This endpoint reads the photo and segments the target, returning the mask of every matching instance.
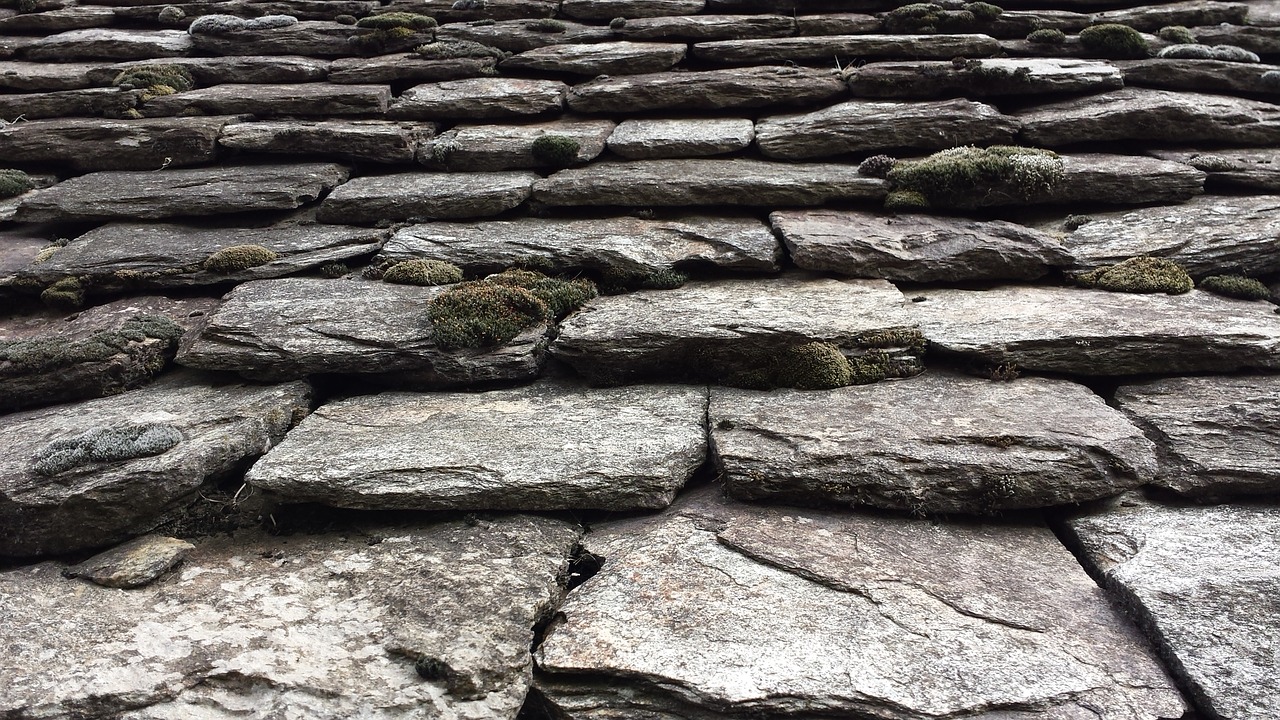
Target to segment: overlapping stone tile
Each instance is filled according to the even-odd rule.
[[[508,58],[502,62],[503,69],[550,73],[560,73],[592,77],[603,74],[615,75],[665,72],[681,61],[686,54],[686,44],[680,43],[636,42],[638,41],[620,41],[583,44],[560,44],[531,49]]]
[[[528,198],[537,176],[530,172],[509,171],[480,173],[432,173],[420,172],[356,178],[342,185],[328,196],[319,207],[317,218],[322,222],[345,223],[374,223],[399,220],[420,221],[494,216],[519,205]]]
[[[525,21],[555,15],[559,5],[558,0],[486,0],[483,5],[466,3],[460,5],[454,0],[392,0],[385,7],[390,10],[405,10],[426,14],[436,18],[443,23],[457,23],[467,21],[484,21],[492,19],[499,22],[513,20]]]
[[[1280,55],[1280,26],[1270,26],[1218,24],[1192,27],[1192,32],[1199,42],[1212,45],[1231,44],[1262,55]]]
[[[1269,92],[1261,78],[1265,72],[1280,71],[1280,66],[1255,63],[1242,63],[1217,60],[1187,60],[1152,58],[1144,60],[1113,61],[1122,74],[1126,85],[1180,91],[1193,91],[1203,93],[1231,93],[1249,95]]]
[[[195,48],[204,54],[224,56],[252,56],[297,55],[321,58],[343,57],[361,54],[349,41],[350,37],[359,34],[354,27],[328,21],[301,21],[288,26],[266,29],[246,29],[224,34],[198,34],[190,36]],[[428,34],[419,33],[396,41],[398,46],[387,48],[387,52],[409,51],[413,46],[431,40]]]
[[[706,5],[705,0],[562,0],[559,11],[573,18],[592,20],[608,20],[615,17],[633,18],[693,15],[702,12]]]
[[[436,34],[437,40],[465,40],[476,42],[510,52],[520,52],[534,48],[563,43],[587,43],[608,41],[618,38],[607,25],[586,25],[563,19],[564,30],[556,32],[545,32],[531,25],[528,19],[498,20],[492,24],[469,22],[451,23],[440,26]],[[545,15],[526,15],[521,17],[545,17]]]
[[[190,72],[197,87],[236,83],[245,84],[254,83],[273,84],[324,82],[331,63],[327,60],[298,56],[277,55],[265,56],[190,57],[166,59],[153,64],[181,66]],[[89,76],[99,85],[109,85],[122,70],[138,66],[140,62],[125,62],[103,66],[90,72]]]
[[[236,124],[224,128],[217,139],[220,146],[244,152],[283,155],[307,155],[384,164],[409,164],[414,162],[421,142],[435,134],[435,124],[418,122],[369,120],[279,120]]]
[[[1243,23],[1250,10],[1250,4],[1243,2],[1177,2],[1165,4],[1137,4],[1131,7],[1106,10],[1092,14],[1093,23],[1115,23],[1124,24],[1144,32],[1155,32],[1164,27],[1174,25],[1193,26]]]
[[[747,118],[715,118],[705,119],[690,118],[686,119],[632,119],[621,122],[608,139],[608,146],[613,153],[629,159],[648,159],[710,156],[735,152],[749,147],[755,137],[755,124]]]
[[[85,88],[79,89],[34,93],[0,95],[0,117],[8,121],[66,117],[98,117],[121,118],[139,103],[144,90],[121,91],[117,88]]]
[[[714,15],[698,15],[638,18],[628,18],[626,23],[615,31],[619,37],[636,40],[671,40],[702,41],[787,36],[796,32],[798,19],[780,14],[738,15],[734,14]]]
[[[558,81],[498,77],[465,79],[416,86],[399,95],[391,105],[388,116],[393,118],[433,120],[450,119],[485,120],[557,113],[562,109],[567,85]]]
[[[141,107],[141,112],[150,117],[178,115],[185,113],[214,114],[252,114],[260,117],[285,116],[323,117],[346,116],[381,116],[386,113],[392,98],[390,88],[385,85],[370,85],[315,83],[296,84],[227,84],[155,97],[146,101]]]
[[[31,12],[0,18],[0,32],[18,34],[27,33],[50,34],[73,30],[111,26],[117,16],[111,8],[88,6],[73,6],[42,12]]]
[[[566,96],[567,105],[574,111],[589,113],[622,113],[664,110],[717,110],[802,105],[820,102],[846,94],[844,84],[831,73],[810,68],[762,66],[738,69],[649,74],[599,78],[572,86]]]
[[[1209,174],[1207,183],[1213,186],[1221,186],[1269,191],[1280,191],[1280,149],[1250,149],[1174,150],[1154,149],[1147,152],[1154,157],[1180,162],[1195,167]]]
[[[149,119],[145,120],[51,119],[17,123],[0,133],[0,155],[14,163],[52,163],[80,171],[119,170],[154,170],[166,167],[182,167],[210,163],[215,157],[218,138],[224,127],[239,118],[222,116],[217,117]]]
[[[480,124],[460,124],[422,145],[417,157],[423,165],[455,171],[486,171],[553,167],[590,162],[604,151],[606,142],[616,125],[612,120],[566,120],[514,125]],[[561,137],[573,140],[577,148],[567,163],[564,158],[547,159],[534,153],[535,143],[543,136]]]
[[[330,83],[385,83],[410,81],[421,82],[437,82],[484,76],[494,74],[497,62],[495,58],[464,58],[437,60],[402,54],[395,54],[366,58],[340,58],[333,61],[327,78]]]
[[[1001,47],[995,39],[985,35],[942,34],[932,35],[875,35],[867,34],[709,41],[694,44],[691,53],[694,58],[714,63],[750,65],[754,64],[817,61],[826,62],[834,58],[844,61],[867,57],[890,58],[950,59],[957,56],[982,57],[994,54]]]
[[[863,97],[909,98],[945,97],[959,95],[967,97],[1019,96],[1060,93],[1102,92],[1123,87],[1125,78],[1112,63],[1066,58],[983,58],[957,64],[952,62],[906,61],[878,62],[848,69],[844,72],[853,95]]]
[[[76,29],[39,38],[22,51],[22,58],[30,61],[59,62],[86,60],[142,60],[158,58],[180,57],[192,54],[194,49],[191,37],[185,31],[171,30],[133,30],[109,28]]]
[[[83,89],[98,84],[90,78],[90,71],[101,66],[93,63],[59,63],[55,64],[12,60],[0,60],[0,87],[21,91],[53,91]]]

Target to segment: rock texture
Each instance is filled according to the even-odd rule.
[[[393,220],[413,221],[491,216],[512,208],[527,200],[537,175],[526,172],[492,172],[467,174],[423,173],[361,177],[344,184],[328,196],[320,206],[317,217],[321,222],[342,223],[375,223]]]
[[[1044,526],[968,524],[744,506],[716,499],[716,488],[705,488],[660,516],[605,524],[584,538],[585,549],[605,562],[600,572],[570,594],[537,654],[540,690],[565,717],[593,719],[632,715],[717,720],[749,713],[767,715],[921,718],[1122,717],[1140,718],[1181,717],[1185,705],[1142,639]],[[903,678],[964,678],[963,682],[902,682]]]
[[[130,121],[105,119],[90,123],[77,119],[56,119],[17,123],[0,134],[0,154],[12,163],[55,163],[83,172],[103,170],[150,170],[206,164],[214,159],[219,135],[232,117],[210,117]]]
[[[837,59],[847,62],[855,58],[912,56],[922,59],[948,59],[959,56],[972,57],[988,56],[1000,50],[998,42],[989,36],[977,34],[971,35],[878,35],[868,34],[712,41],[695,44],[692,49],[693,57],[710,62],[730,64],[752,64],[798,62]]]
[[[306,83],[302,84],[227,84],[156,97],[146,101],[142,108],[143,114],[154,117],[191,113],[202,114],[253,114],[259,116],[376,116],[386,113],[391,99],[390,87],[382,85]]]
[[[1184,163],[1205,171],[1209,177],[1209,184],[1236,188],[1255,189],[1275,192],[1280,191],[1280,149],[1253,149],[1221,150],[1211,151],[1179,150],[1154,150],[1149,153],[1158,158]]]
[[[345,160],[389,164],[406,164],[414,162],[419,145],[433,134],[433,126],[400,122],[376,121],[312,121],[282,120],[238,124],[225,129],[217,140],[222,147],[243,151],[273,154],[327,156]]]
[[[571,110],[586,113],[621,113],[657,110],[718,110],[808,104],[833,98],[845,92],[842,81],[827,72],[803,68],[762,66],[754,68],[632,75],[600,78],[575,85],[567,91],[566,102]]]
[[[0,417],[0,426],[10,440],[8,452],[0,460],[0,519],[9,531],[0,538],[0,556],[31,556],[62,553],[103,546],[147,531],[192,499],[206,480],[219,477],[278,443],[294,421],[309,412],[310,388],[305,382],[268,386],[218,383],[194,373],[174,373],[140,390],[75,404],[12,414]],[[101,463],[87,456],[78,464],[49,476],[37,471],[37,462],[49,456],[51,444],[80,437],[87,432],[122,429],[149,422],[175,428],[182,440],[163,453]]]
[[[664,508],[706,458],[705,426],[706,391],[703,387],[651,385],[589,390],[571,384],[541,383],[516,389],[476,393],[434,394],[386,393],[323,405],[278,448],[251,468],[245,480],[290,502],[318,502],[337,507],[437,509],[595,509],[630,510]],[[345,447],[343,463],[329,463],[324,448]]]
[[[154,581],[177,566],[195,546],[183,540],[157,535],[147,535],[129,541],[62,570],[63,576],[69,578],[81,578],[104,587],[130,589],[144,586]]]
[[[533,116],[560,110],[564,102],[565,84],[557,81],[498,78],[475,78],[421,85],[405,91],[392,104],[388,115],[393,118],[433,120],[446,119],[488,119]]]
[[[1114,65],[1100,61],[1063,58],[1016,58],[1000,59],[984,58],[957,65],[949,61],[919,62],[894,61],[873,63],[848,69],[846,73],[851,91],[859,97],[912,98],[944,97],[955,94],[976,97],[1018,96],[1062,93],[1099,92],[1118,89],[1124,86],[1124,77]]]
[[[550,122],[513,125],[459,125],[421,146],[417,157],[422,164],[452,171],[491,171],[512,169],[547,168],[589,162],[602,153],[616,123],[608,120],[558,120]],[[577,143],[577,149],[567,163],[564,158],[548,158],[534,153],[535,143],[543,136],[569,138]]]
[[[639,74],[666,71],[681,61],[686,54],[686,45],[676,43],[651,43],[627,41],[583,44],[566,44],[546,46],[525,51],[503,61],[503,68],[587,76]]]
[[[619,124],[608,139],[609,150],[627,159],[647,159],[681,157],[701,157],[735,152],[749,147],[755,136],[755,125],[750,119],[720,119],[628,120]]]

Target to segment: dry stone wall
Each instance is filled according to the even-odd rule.
[[[1280,1],[1141,0],[359,0],[0,0],[0,429],[0,718],[458,718],[522,720],[721,720],[762,717],[898,720],[1274,720],[1280,671],[1280,423]]]

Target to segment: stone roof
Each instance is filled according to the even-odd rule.
[[[1280,705],[1280,421],[1280,1],[1035,0],[917,3],[879,0],[0,0],[0,430],[0,677],[0,716],[152,719],[186,717],[636,719],[750,717],[1027,720],[1045,718],[1273,720]]]

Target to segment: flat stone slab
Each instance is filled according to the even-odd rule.
[[[1275,608],[1280,589],[1280,510],[1273,506],[1223,505],[1208,507],[1166,506],[1126,497],[1100,512],[1078,516],[1067,523],[1067,529],[1079,542],[1084,562],[1105,580],[1106,586],[1124,602],[1148,632],[1202,714],[1207,717],[1266,718],[1280,703],[1280,690],[1270,679],[1274,674],[1276,653],[1280,651],[1280,633]]]
[[[953,100],[912,102],[853,100],[811,112],[765,117],[756,123],[756,143],[765,157],[793,160],[822,158],[846,154],[909,148],[937,150],[963,145],[1001,145],[1011,143],[1020,128],[1019,122],[987,104],[958,98]]]
[[[372,120],[280,120],[236,124],[225,128],[217,139],[220,146],[248,152],[290,155],[316,155],[383,164],[408,164],[414,162],[419,145],[434,134],[434,124]]]
[[[323,201],[318,210],[317,219],[322,222],[345,223],[375,223],[390,220],[406,220],[413,221],[494,216],[515,207],[528,199],[537,176],[530,172],[510,172],[482,173],[405,173],[383,176],[368,176],[357,178],[340,186]]]
[[[65,117],[97,117],[122,118],[140,102],[143,90],[121,91],[118,87],[106,88],[90,88],[39,93],[8,94],[0,95],[0,117],[8,120],[20,117],[26,120]]]
[[[1208,173],[1208,184],[1239,188],[1247,188],[1275,192],[1280,192],[1280,149],[1261,149],[1170,150],[1152,149],[1147,153],[1161,159],[1179,162],[1190,165]]]
[[[0,556],[24,557],[64,553],[107,545],[150,530],[194,496],[207,480],[225,475],[279,442],[292,423],[309,411],[310,387],[304,382],[265,386],[212,382],[198,373],[171,373],[143,388],[111,397],[0,416],[0,426],[8,439],[8,450],[0,460],[0,518],[7,530],[0,538]],[[89,441],[108,432],[122,433],[144,425],[158,426],[161,432],[180,439],[163,452],[144,454],[125,445],[109,445],[107,449],[125,456],[118,460],[96,461],[85,450],[72,459],[60,444]]]
[[[520,70],[566,74],[592,77],[603,74],[633,74],[665,72],[684,59],[687,47],[684,43],[665,43],[626,41],[600,42],[599,43],[550,45],[525,51],[501,62],[503,70]]]
[[[556,13],[555,3],[551,3],[543,13],[521,15],[520,19],[497,20],[492,24],[465,22],[442,24],[436,31],[437,40],[466,40],[516,53],[539,47],[558,44],[603,42],[618,39],[617,35],[606,25],[589,25],[561,19],[565,29],[558,32],[542,32],[532,25],[530,18],[548,17]],[[413,0],[413,12],[423,12],[419,0]],[[494,3],[488,1],[484,14],[492,14]],[[427,0],[428,4],[444,0]]]
[[[461,720],[515,720],[529,688],[534,625],[558,604],[571,550],[580,533],[566,521],[526,516],[487,518],[472,526],[460,521],[399,525],[372,524],[335,531],[274,537],[256,531],[201,541],[178,571],[150,586],[126,592],[65,580],[55,562],[0,573],[0,611],[6,655],[0,667],[8,680],[0,691],[0,712],[23,713],[36,706],[56,715],[72,715],[89,704],[106,716],[128,719],[227,716],[246,712],[308,716]],[[36,670],[55,652],[68,675],[54,678]],[[76,632],[49,633],[51,617],[78,617]],[[406,568],[413,567],[414,582],[406,582]],[[414,672],[417,663],[431,679]]]
[[[294,209],[313,200],[347,179],[348,170],[342,165],[317,163],[214,167],[155,171],[104,171],[78,176],[28,196],[18,208],[17,219],[22,222],[62,222],[121,219],[156,219],[179,216],[205,216],[254,211]]]
[[[545,353],[546,326],[529,329],[502,347],[445,352],[436,346],[427,312],[429,301],[444,288],[397,285],[354,279],[285,278],[244,283],[234,288],[200,331],[180,346],[177,361],[189,367],[236,372],[246,377],[271,380],[293,379],[312,374],[349,374],[393,378],[399,387],[447,388],[501,381],[527,380],[537,375]]]
[[[227,56],[250,56],[295,55],[319,58],[343,57],[359,54],[349,41],[350,36],[360,34],[354,27],[330,21],[302,21],[285,27],[262,29],[247,29],[221,34],[199,34],[191,36],[194,47],[204,54]],[[417,44],[430,41],[429,34],[417,33],[409,37],[392,41],[386,52],[409,51]]]
[[[1244,63],[1214,60],[1203,60],[1150,58],[1143,60],[1114,61],[1123,74],[1126,85],[1172,90],[1222,94],[1227,93],[1251,95],[1266,91],[1260,79],[1265,72],[1280,70],[1280,66],[1255,63]]]
[[[588,113],[626,113],[665,110],[716,110],[798,105],[809,105],[840,96],[847,92],[843,83],[829,71],[795,67],[759,67],[673,73],[659,73],[599,78],[575,85],[567,92],[566,101],[572,111]]]
[[[583,509],[633,510],[664,508],[706,459],[704,417],[707,393],[704,387],[647,385],[592,390],[569,384],[540,383],[520,388],[479,393],[388,393],[328,403],[289,436],[288,441],[249,470],[246,481],[288,502],[319,502],[330,506],[377,509],[503,509],[538,510]],[[329,448],[344,447],[343,463],[330,463]]]
[[[194,49],[191,36],[181,30],[132,30],[108,28],[93,28],[68,31],[46,36],[37,40],[25,48],[22,57],[27,60],[45,62],[60,62],[90,60],[142,60],[160,58],[179,57],[192,54]]]
[[[750,506],[718,499],[712,486],[690,495],[662,515],[599,525],[584,537],[584,549],[604,561],[600,572],[570,593],[535,656],[540,672],[536,685],[557,711],[570,718],[674,717],[722,720],[749,712],[768,717],[1000,718],[1017,716],[1136,718],[1181,717],[1186,705],[1137,630],[1108,600],[1049,529],[1038,523],[989,525]],[[947,679],[917,683],[903,678]]]
[[[925,292],[926,301],[914,303],[925,336],[933,348],[981,360],[993,365],[1012,364],[1027,370],[1098,376],[1156,373],[1228,372],[1246,368],[1280,368],[1280,319],[1269,304],[1241,302],[1198,290],[1183,295],[1150,295],[1059,287],[1005,286],[986,290],[935,289]]]
[[[401,53],[370,58],[340,58],[333,61],[327,79],[333,83],[385,83],[410,81],[423,82],[437,82],[484,76],[496,72],[496,58],[460,58],[444,60],[427,59],[420,56]]]
[[[880,58],[949,59],[959,56],[982,57],[996,53],[1000,47],[998,42],[990,36],[978,34],[893,35],[860,34],[714,41],[697,43],[692,46],[692,57],[708,62],[730,64],[756,64],[839,60],[843,63],[859,58],[875,57]]]
[[[812,342],[829,342],[848,357],[859,358],[881,350],[903,376],[920,371],[919,344],[913,344],[918,325],[903,296],[893,285],[881,280],[838,280],[785,276],[779,278],[689,283],[675,290],[645,291],[596,298],[564,321],[551,352],[593,382],[612,384],[667,377],[720,381],[762,369],[788,348]]]
[[[82,172],[105,170],[155,170],[164,167],[180,167],[210,163],[214,160],[219,134],[234,117],[185,118],[137,120],[75,119],[37,120],[9,125],[0,134],[0,154],[13,163],[55,163]]]
[[[4,60],[0,60],[0,87],[20,91],[55,91],[87,88],[99,84],[90,79],[90,71],[100,65],[93,63],[50,63]]]
[[[776,163],[751,159],[674,159],[599,163],[584,168],[563,170],[534,183],[533,196],[537,201],[556,206],[602,205],[649,207],[656,206],[741,205],[819,205],[834,200],[874,200],[883,198],[888,192],[887,181],[860,175],[854,165],[813,163],[804,164]]]
[[[749,217],[689,216],[674,219],[654,220],[622,216],[598,219],[525,218],[517,220],[468,223],[441,222],[410,226],[397,231],[378,257],[396,261],[419,258],[443,260],[459,266],[472,275],[481,275],[515,266],[539,267],[558,274],[586,270],[621,278],[643,278],[660,271],[692,265],[711,265],[718,269],[748,272],[773,272],[780,269],[781,248],[767,225]]]
[[[551,17],[556,14],[559,4],[558,0],[487,0],[483,6],[464,6],[454,7],[456,0],[393,0],[383,7],[393,10],[408,9],[432,16],[445,23],[459,23],[492,19],[499,22],[517,19],[526,25],[531,18]]]
[[[183,540],[159,535],[146,535],[126,542],[63,570],[62,575],[68,578],[80,578],[104,587],[130,589],[144,586],[154,581],[177,566],[195,546]]]
[[[149,383],[174,357],[180,336],[200,323],[200,318],[217,308],[217,300],[202,298],[176,299],[148,296],[119,300],[69,315],[48,311],[33,315],[14,314],[0,321],[0,410],[4,411],[117,394]]]
[[[607,141],[616,126],[612,120],[557,120],[548,122],[516,125],[474,124],[459,125],[422,145],[418,154],[419,161],[426,166],[454,171],[489,171],[546,167],[548,163],[533,154],[534,143],[542,136],[555,136],[571,138],[578,146],[572,164],[590,162],[603,152]]]
[[[416,86],[399,95],[392,104],[388,114],[390,118],[431,120],[444,119],[478,120],[530,116],[559,112],[562,108],[567,85],[559,81],[510,78],[471,78]]]
[[[1192,32],[1200,42],[1212,45],[1231,44],[1261,55],[1280,55],[1280,26],[1213,24],[1204,23],[1204,25],[1193,27]]]
[[[627,18],[626,24],[614,31],[618,36],[635,40],[664,40],[703,41],[787,36],[796,33],[797,19],[782,14],[741,15],[725,14],[721,15],[698,15],[643,18]]]
[[[18,34],[26,33],[51,34],[70,30],[110,26],[115,20],[115,13],[111,8],[83,6],[71,6],[60,9],[37,12],[31,12],[0,18],[0,32]]]
[[[1037,279],[1052,269],[1070,263],[1071,257],[1054,236],[1006,221],[984,221],[919,214],[899,214],[892,216],[874,212],[830,210],[775,211],[769,216],[773,227],[786,244],[791,259],[799,268],[821,272],[832,272],[851,277],[884,278],[893,281],[922,282],[950,282],[1005,279]]]
[[[1007,59],[985,58],[958,65],[949,61],[878,62],[847,69],[845,73],[852,94],[861,97],[904,98],[924,98],[959,95],[971,97],[1019,96],[1058,93],[1094,93],[1124,87],[1125,79],[1115,65],[1105,62],[1065,58],[1029,58]]]
[[[1166,26],[1173,25],[1193,26],[1206,25],[1216,25],[1221,23],[1242,24],[1251,12],[1250,3],[1242,2],[1193,2],[1184,1],[1165,4],[1151,4],[1094,13],[1093,18],[1094,23],[1117,23],[1126,24],[1141,31],[1153,33]]]
[[[711,156],[739,151],[749,147],[755,136],[755,123],[747,118],[691,119],[630,119],[620,122],[608,139],[608,148],[616,154],[629,159],[649,159]]]
[[[608,20],[615,17],[631,18],[636,17],[659,17],[685,15],[694,15],[702,11],[706,5],[705,0],[563,0],[560,4],[560,11],[571,17],[592,20]]]
[[[867,505],[922,514],[993,513],[1003,510],[1047,507],[1109,497],[1151,481],[1156,471],[1155,448],[1137,427],[1086,387],[1063,380],[1026,378],[1005,382],[932,371],[910,379],[822,391],[779,390],[770,392],[714,388],[708,414],[715,459],[728,494],[738,498],[779,503]]]
[[[227,84],[156,97],[142,105],[142,112],[148,116],[169,116],[196,111],[206,114],[252,114],[258,116],[380,116],[386,113],[391,99],[391,89],[385,85],[363,85],[316,83],[297,84]]]
[[[198,88],[231,83],[256,83],[275,84],[320,82],[325,80],[331,63],[326,60],[300,56],[277,55],[271,56],[193,57],[167,59],[158,64],[181,66],[190,72]],[[89,73],[97,85],[109,85],[121,71],[140,64],[136,62],[123,62],[99,67]]]
[[[1022,139],[1036,145],[1054,147],[1076,143],[1130,140],[1188,143],[1193,142],[1218,142],[1238,145],[1270,147],[1280,144],[1280,106],[1264,102],[1220,95],[1135,88],[1123,89],[1031,108],[1014,115],[1023,122]]]
[[[1182,265],[1196,278],[1220,274],[1244,274],[1252,277],[1280,271],[1280,256],[1276,251],[1276,242],[1280,235],[1280,196],[1270,195],[1234,196],[1204,195],[1178,205],[1150,207],[1088,216],[1092,219],[1064,236],[1063,243],[1073,258],[1073,268],[1080,270],[1091,269],[1143,255],[1166,257]]]
[[[1252,375],[1247,376],[1170,378],[1118,388],[1115,397],[1116,405],[1147,429],[1161,447],[1161,467],[1155,484],[1195,498],[1219,500],[1237,495],[1273,494],[1280,491],[1280,467],[1277,438],[1280,426],[1275,420],[1280,403],[1280,376]]]

